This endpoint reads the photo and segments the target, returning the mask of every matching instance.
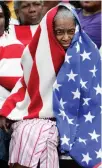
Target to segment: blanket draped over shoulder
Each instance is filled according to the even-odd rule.
[[[68,49],[65,58],[65,60],[59,72],[58,72],[56,81],[54,86],[53,99],[53,107],[55,116],[57,120],[57,125],[59,130],[60,138],[60,149],[66,153],[64,154],[71,155],[82,167],[89,168],[93,168],[94,166],[102,161],[101,137],[101,117],[102,113],[101,98],[102,93],[101,80],[101,58],[98,50],[96,46],[90,39],[82,30],[75,12],[74,9],[70,9],[74,15],[77,21],[77,30],[74,37],[71,45]],[[67,5],[65,6],[69,9]]]

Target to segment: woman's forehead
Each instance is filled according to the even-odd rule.
[[[58,10],[54,18],[54,21],[62,19],[63,20],[69,20],[74,22],[75,21],[75,17],[73,12],[65,7],[63,6],[59,6]]]
[[[72,18],[66,18],[60,17],[62,18],[57,18],[54,22],[55,24],[54,25],[55,29],[57,27],[69,27],[67,28],[75,27],[76,23],[75,25],[75,20]]]

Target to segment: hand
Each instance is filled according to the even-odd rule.
[[[0,128],[4,129],[7,133],[8,131],[8,127],[7,129],[8,125],[6,121],[6,117],[0,116]]]

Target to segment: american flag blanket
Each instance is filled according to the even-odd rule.
[[[97,165],[101,165],[102,158],[101,133],[102,135],[101,126],[102,113],[101,98],[102,93],[101,80],[101,58],[98,50],[96,46],[89,38],[81,29],[80,24],[77,25],[77,30],[73,39],[71,46],[68,48],[63,65],[57,75],[56,81],[53,88],[54,89],[53,94],[53,108],[55,116],[57,120],[57,126],[59,131],[60,137],[60,150],[65,152],[66,155],[71,155],[73,159],[75,159],[82,167],[87,168],[92,168]],[[79,22],[77,16],[74,9],[70,9],[74,15],[78,24]],[[67,9],[69,7],[66,5]]]
[[[11,36],[10,36],[6,33],[4,33],[0,38],[0,107],[9,94],[9,91],[11,91],[15,85],[17,81],[23,74],[22,69],[20,63],[22,54],[24,49],[24,45],[22,45],[22,43],[16,39],[15,39]]]
[[[65,52],[55,38],[53,30],[53,19],[57,11],[57,8],[55,8],[52,10],[44,17],[36,31],[31,42],[25,49],[23,53],[21,64],[22,62],[22,64],[24,75],[17,83],[8,99],[6,100],[1,110],[0,114],[12,120],[32,119],[33,118],[52,118],[54,117],[53,112],[52,100],[53,94],[53,85],[55,81],[56,77],[57,74],[61,66],[64,61],[65,56]]]

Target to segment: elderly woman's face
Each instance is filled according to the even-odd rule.
[[[5,28],[5,20],[4,13],[1,6],[0,7],[0,36],[2,36],[4,32]]]
[[[65,18],[67,19],[63,18],[65,19],[61,18],[59,18],[55,20],[54,25],[54,31],[56,38],[61,45],[65,50],[70,46],[72,40],[75,33],[75,21],[71,18]]]

